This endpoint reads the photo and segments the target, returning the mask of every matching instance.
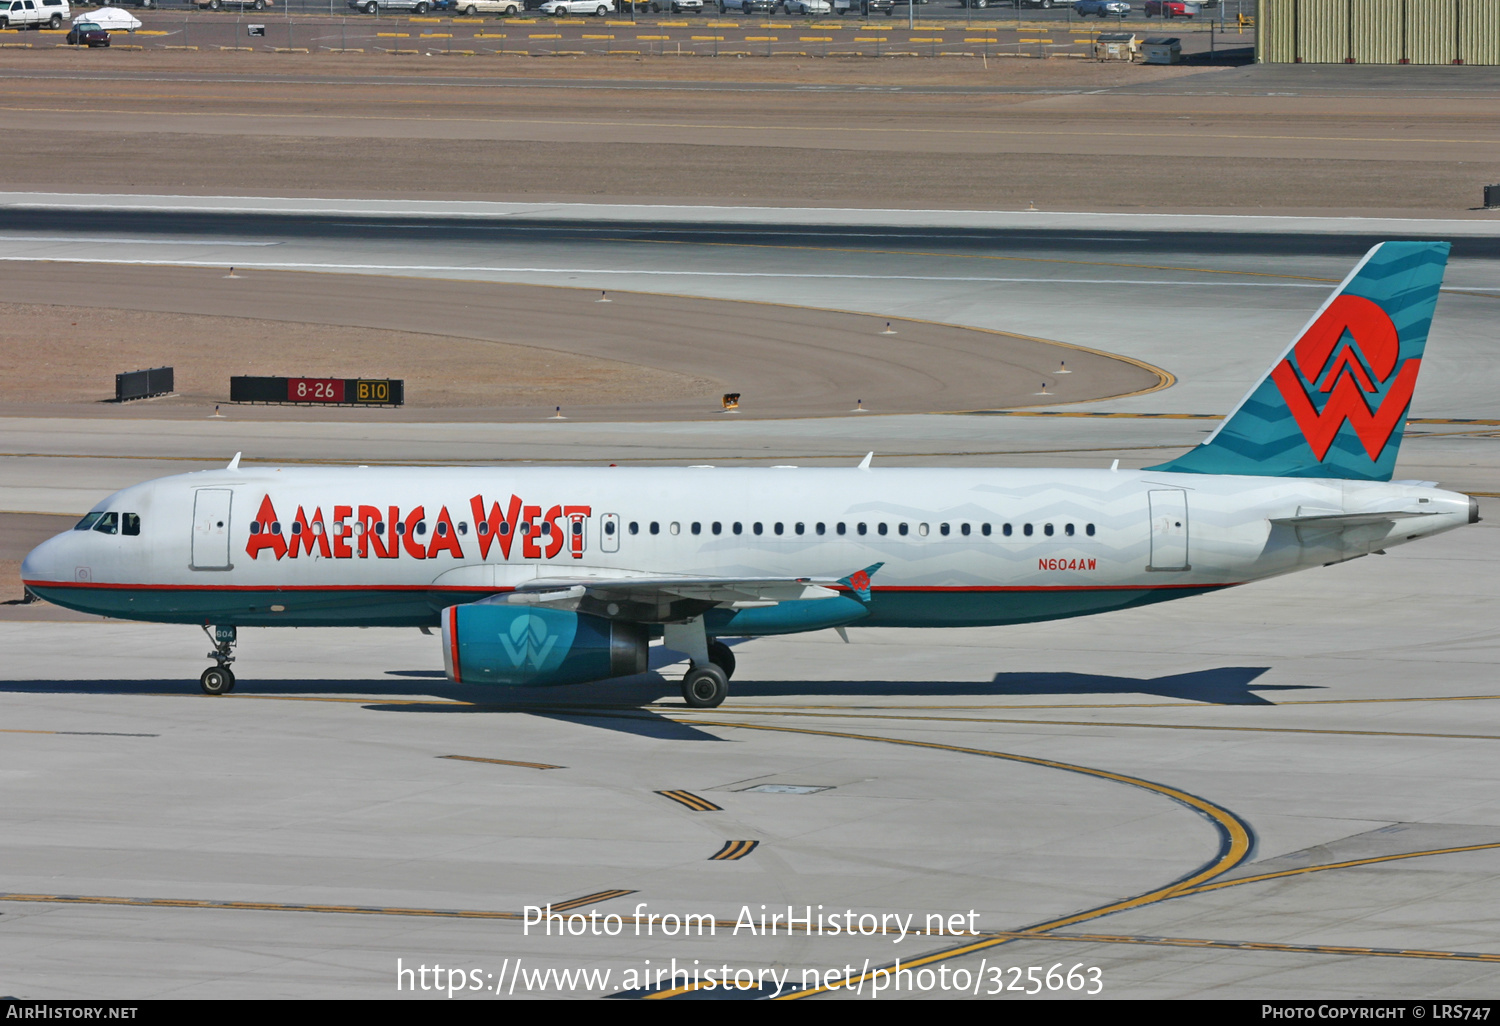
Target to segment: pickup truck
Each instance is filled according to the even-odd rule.
[[[7,3],[0,0],[0,28],[39,29],[45,26],[52,29],[60,28],[64,20],[71,16],[67,0],[11,0]]]

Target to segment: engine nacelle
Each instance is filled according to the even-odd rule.
[[[641,673],[647,669],[649,634],[643,625],[613,621],[603,617],[541,607],[482,602],[449,607],[442,611],[442,639],[446,674],[453,682],[510,685],[564,685]]]

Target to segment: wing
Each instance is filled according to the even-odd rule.
[[[850,591],[862,601],[870,600],[870,577],[884,564],[876,564],[842,578],[790,577],[749,577],[634,574],[615,570],[539,578],[521,583],[509,594],[493,596],[482,602],[542,605],[583,610],[602,615],[649,622],[664,622],[698,614],[710,608],[746,609],[773,606],[783,602],[829,599]]]

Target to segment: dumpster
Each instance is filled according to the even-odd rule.
[[[1142,48],[1145,63],[1152,64],[1174,64],[1181,63],[1181,40],[1177,37],[1151,37],[1144,40]]]
[[[1093,57],[1098,60],[1133,60],[1138,47],[1137,37],[1133,33],[1125,32],[1108,32],[1097,35],[1093,44]]]

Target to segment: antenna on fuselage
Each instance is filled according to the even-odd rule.
[[[242,453],[241,452],[237,452],[229,463],[226,469],[230,471],[236,471],[239,469],[239,465]]]
[[[858,469],[865,470],[870,469],[874,453],[873,451],[868,453],[864,459],[858,464]]]

